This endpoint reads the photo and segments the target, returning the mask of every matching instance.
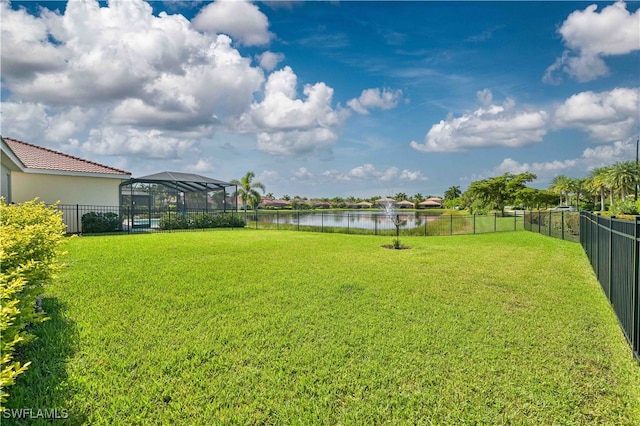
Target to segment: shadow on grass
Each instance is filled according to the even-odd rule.
[[[10,395],[6,404],[6,411],[0,414],[2,425],[34,425],[45,424],[78,425],[86,422],[86,414],[73,412],[69,408],[70,401],[75,391],[67,379],[66,362],[74,353],[77,343],[77,331],[74,323],[64,316],[65,308],[57,298],[43,298],[43,309],[50,319],[33,327],[29,332],[37,337],[27,344],[18,348],[14,358],[22,363],[32,361],[28,370],[17,378],[15,384],[7,389]]]

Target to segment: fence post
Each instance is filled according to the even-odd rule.
[[[609,300],[611,304],[613,299],[611,293],[612,286],[611,284],[613,276],[613,232],[612,228],[613,220],[616,216],[611,216],[609,219],[609,257],[608,261],[609,265],[608,290]]]
[[[494,212],[494,232],[497,232],[497,212]]]
[[[300,228],[300,212],[301,211],[297,210],[297,229],[299,232]]]
[[[323,234],[324,230],[324,224],[323,226],[324,218],[324,212],[321,212],[321,231]]]
[[[561,221],[562,219],[561,228],[561,232],[562,240],[566,239],[565,238],[565,213],[563,210],[561,213]]]
[[[594,228],[592,224],[591,225],[591,235],[593,234],[593,230],[595,229],[596,235],[595,261],[596,268],[595,269],[596,276],[599,278],[600,277],[599,272],[599,248],[600,244],[599,239],[600,231],[599,233],[600,225],[600,221],[599,216],[594,217],[592,213],[591,215],[591,220],[595,219],[596,226]]]
[[[450,235],[453,235],[453,215],[450,215]]]
[[[79,219],[79,206],[80,205],[76,204],[76,219],[77,233],[80,234],[81,232],[81,223]]]
[[[277,210],[276,213],[276,220],[277,230],[279,230],[279,210]]]
[[[476,234],[476,215],[474,212],[473,217],[473,234]]]
[[[514,231],[518,230],[517,229],[517,210],[514,210]]]
[[[427,228],[428,216],[425,216],[424,231],[424,235],[426,238],[427,234]]]
[[[632,322],[631,341],[633,349],[636,353],[636,356],[640,357],[640,295],[638,294],[640,291],[640,285],[638,275],[640,271],[640,258],[638,234],[639,216],[636,215],[634,221],[634,262],[633,275],[632,302]]]
[[[349,218],[349,214],[347,211],[347,234],[350,234],[350,227]]]
[[[541,212],[542,211],[538,210],[538,226],[539,224],[538,229],[539,227],[538,232],[540,235],[541,233]]]

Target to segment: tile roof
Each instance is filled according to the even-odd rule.
[[[75,172],[107,174],[129,175],[132,173],[87,160],[21,141],[15,139],[3,137],[3,139],[16,156],[26,168]]]

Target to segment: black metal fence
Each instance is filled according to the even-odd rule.
[[[640,250],[640,221],[637,215],[634,221],[599,216],[588,212],[580,212],[580,242],[588,257],[604,293],[608,298],[618,318],[625,335],[631,346],[635,356],[640,360],[640,305],[639,301],[640,285],[640,272],[639,268]]]
[[[78,234],[129,233],[169,231],[192,229],[201,229],[225,227],[230,228],[241,228],[246,225],[240,214],[235,210],[182,209],[161,208],[146,210],[143,214],[133,210],[128,206],[65,205],[60,203],[57,207],[62,213],[62,218],[67,227],[67,233]]]
[[[578,212],[560,211],[532,211],[524,213],[524,228],[529,231],[536,232],[549,236],[569,241],[580,242],[580,215]]]
[[[246,227],[256,229],[271,229],[319,232],[395,236],[396,232],[401,236],[421,236],[475,234],[494,232],[524,230],[523,213],[507,216],[497,214],[485,215],[444,215],[431,211],[407,211],[399,210],[390,215],[378,210],[346,211],[301,210],[211,211],[200,209],[168,209],[156,208],[142,212],[131,210],[129,206],[58,205],[69,233],[85,234],[104,233],[130,233],[171,231],[187,229],[203,229],[215,227]]]
[[[369,235],[396,236],[426,236],[474,234],[493,232],[523,230],[523,215],[503,216],[498,214],[484,215],[461,215],[439,214],[435,212],[405,211],[399,209],[391,214],[374,210],[347,211],[297,210],[260,210],[247,212],[246,217],[247,227],[257,229],[270,229]]]

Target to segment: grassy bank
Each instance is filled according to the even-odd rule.
[[[579,245],[525,232],[459,236],[448,238],[403,237],[412,250],[386,250],[390,237],[245,230],[79,238],[68,241],[67,266],[56,285],[48,290],[44,304],[52,319],[35,330],[41,338],[29,346],[27,357],[34,363],[12,390],[9,407],[65,408],[71,424],[436,424],[633,424],[640,414],[640,371]]]

